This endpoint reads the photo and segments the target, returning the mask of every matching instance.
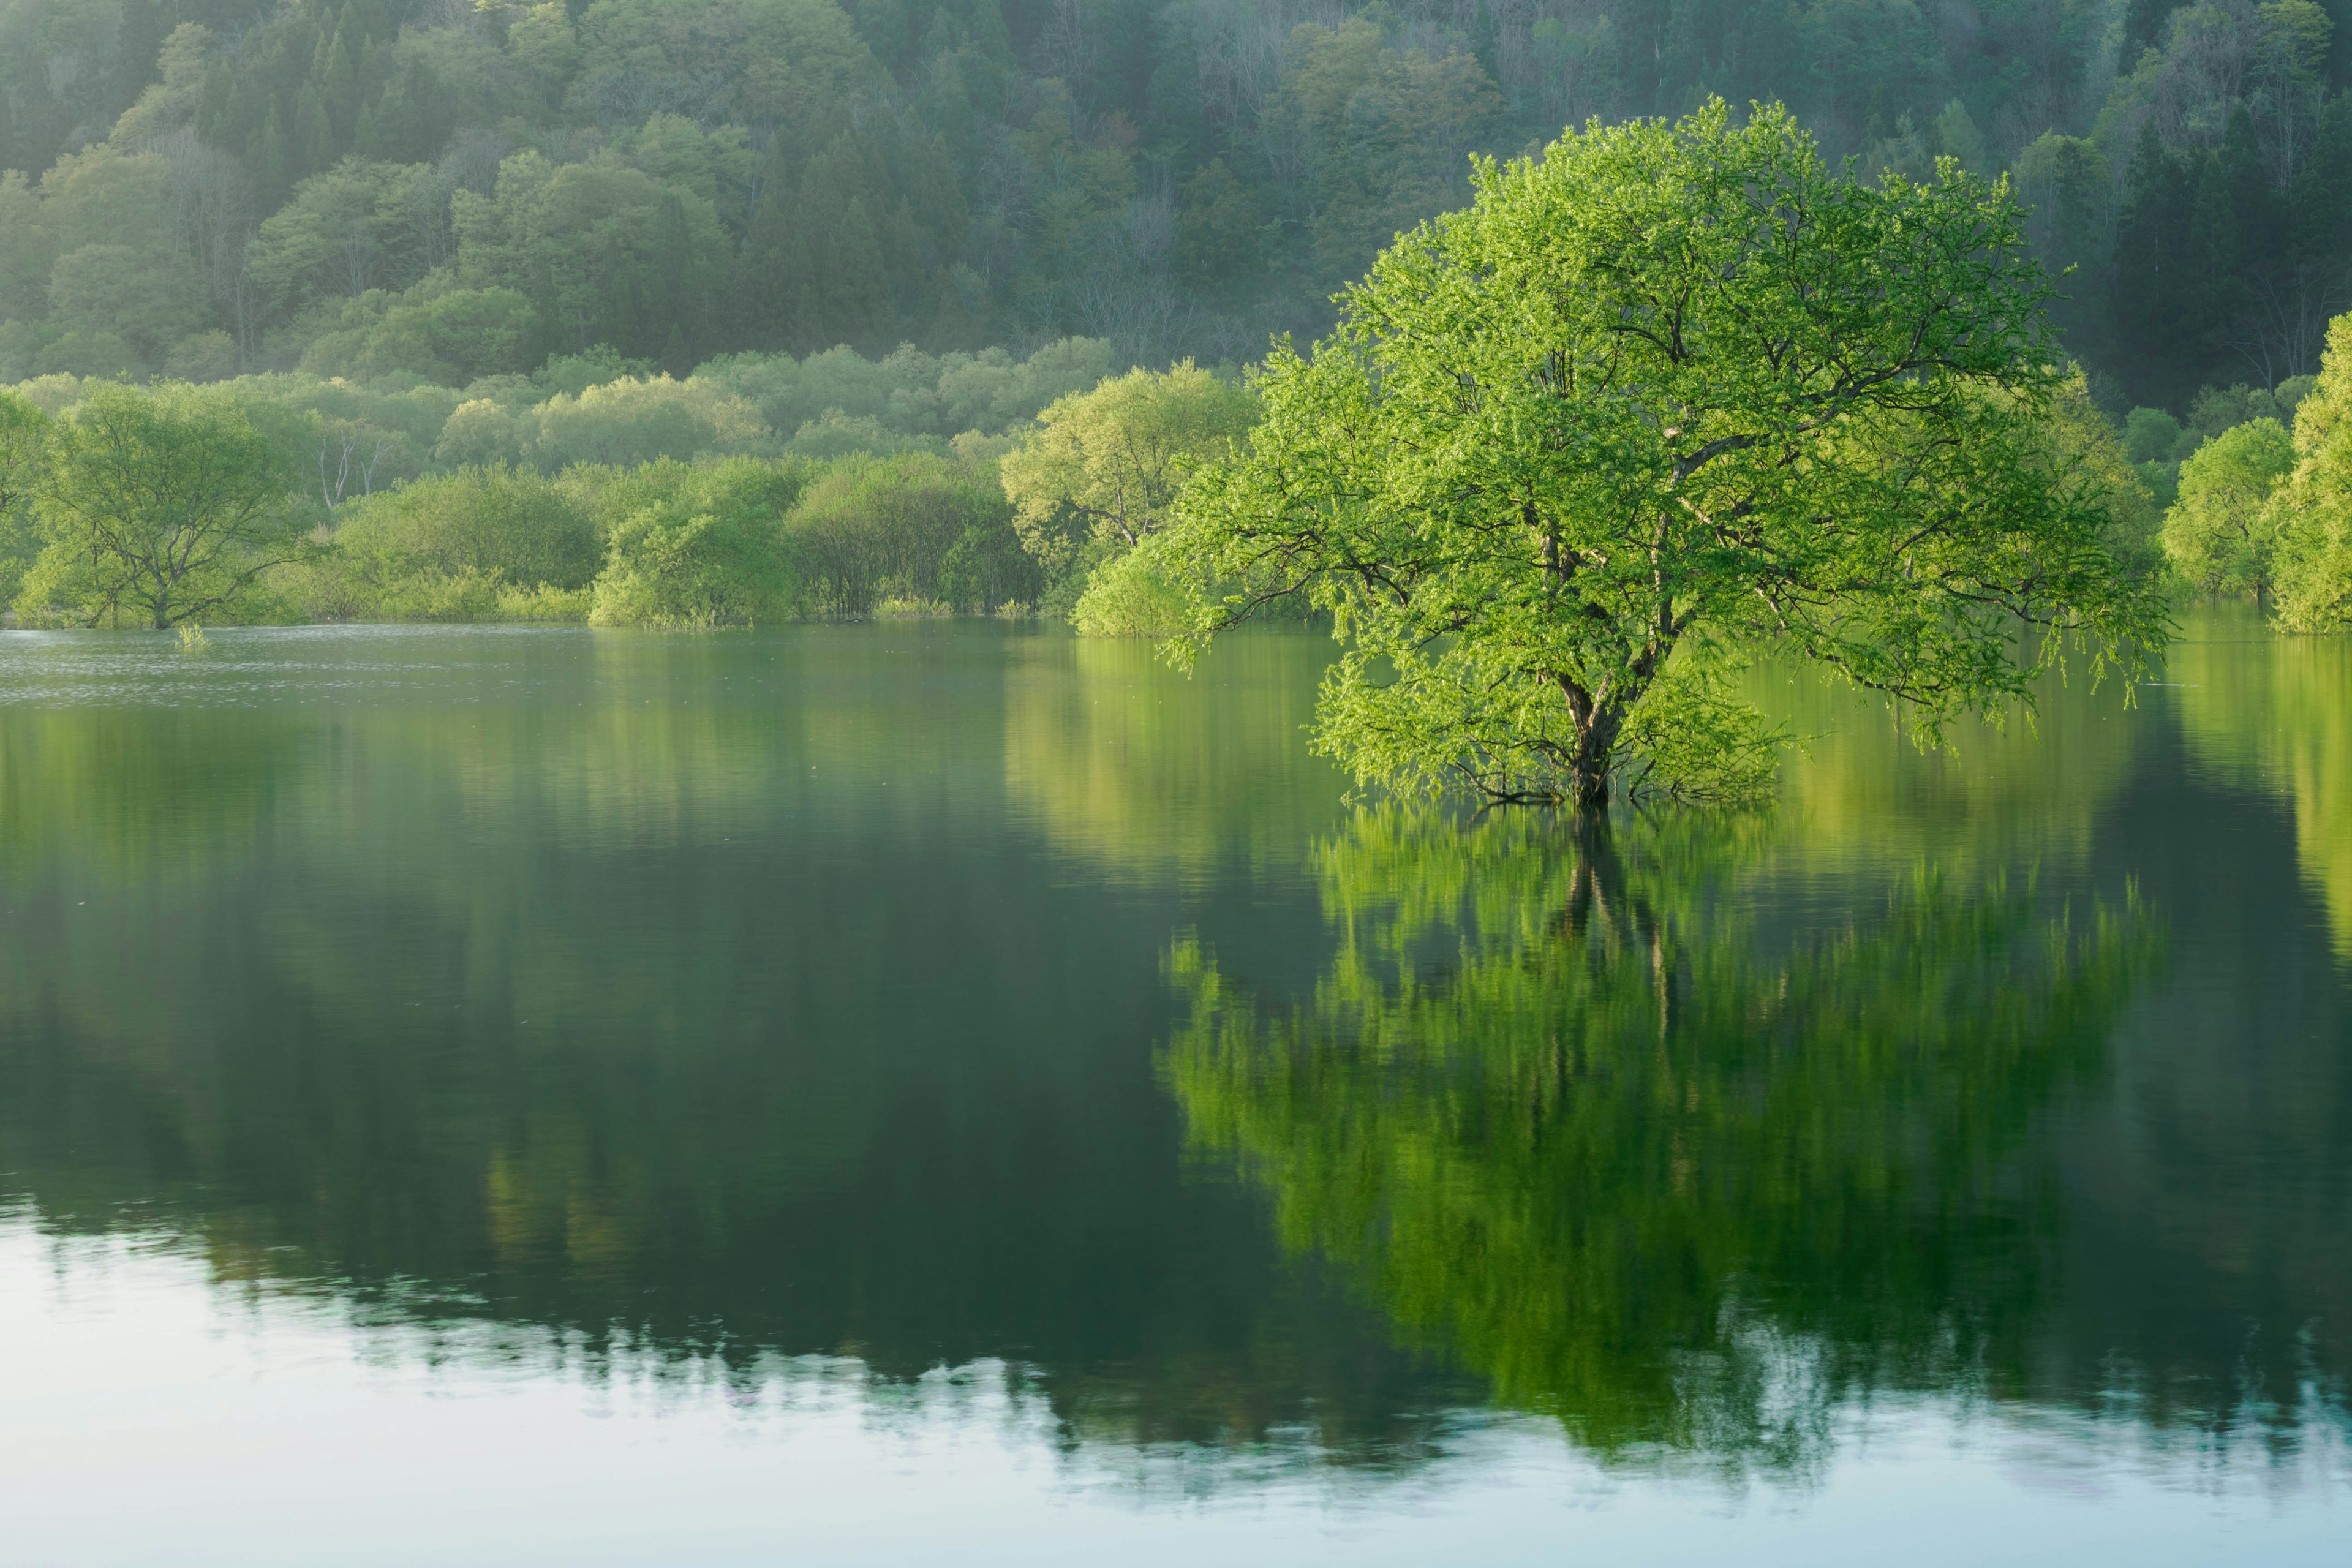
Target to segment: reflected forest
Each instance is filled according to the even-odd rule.
[[[1612,826],[1538,812],[1363,807],[1326,829],[1334,781],[1297,743],[1321,658],[1315,639],[1270,634],[1222,643],[1189,682],[1140,647],[1007,629],[833,638],[564,645],[478,631],[420,706],[411,632],[336,653],[335,698],[265,710],[119,706],[2,728],[0,1201],[28,1203],[56,1235],[128,1234],[194,1249],[225,1289],[336,1301],[362,1323],[423,1325],[446,1355],[567,1355],[633,1375],[793,1379],[799,1358],[854,1353],[884,1382],[978,1362],[1052,1412],[1077,1453],[1192,1442],[1233,1458],[1385,1471],[1441,1451],[1476,1405],[1538,1414],[1611,1463],[1814,1477],[1853,1408],[1913,1394],[2065,1409],[2153,1445],[2293,1444],[2307,1424],[2342,1430],[2351,1289],[2324,1193],[2347,1177],[2342,993],[2326,980],[2333,867],[2297,842],[2293,766],[2189,711],[2069,747],[2095,700],[2078,690],[2042,732],[1976,736],[1965,765],[1862,723],[1800,763],[1778,812],[1620,814]],[[2272,1002],[2238,1037],[2252,1079],[2199,1045],[2223,1023],[2197,977],[2216,959],[2263,968]],[[189,679],[174,651],[107,673],[86,641],[52,654],[56,682],[123,695]],[[205,679],[278,681],[328,646],[224,632]],[[2236,875],[2209,875],[2184,824],[2251,811]],[[1970,807],[1987,762],[2032,786],[2005,815]],[[1839,805],[1906,798],[1899,820]],[[2324,673],[2340,711],[2352,666]]]

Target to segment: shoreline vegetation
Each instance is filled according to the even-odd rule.
[[[1507,336],[1417,337],[1418,270],[1500,220],[1512,193],[1568,182],[1563,214],[1649,202],[1635,167],[1789,183],[1801,208],[1916,205],[1925,220],[2015,224],[2006,190],[1947,166],[1936,184],[1869,186],[1816,163],[1807,135],[1782,115],[1738,128],[1717,107],[1674,124],[1565,137],[1543,156],[1481,170],[1481,203],[1402,238],[1307,359],[1280,344],[1264,366],[1115,371],[1111,345],[1069,338],[1019,359],[842,350],[805,358],[736,355],[676,381],[608,352],[557,357],[505,398],[269,375],[210,384],[49,379],[0,393],[0,597],[16,626],[174,627],[199,649],[204,627],[249,624],[582,624],[660,631],[939,616],[1044,617],[1087,635],[1151,639],[1180,663],[1213,634],[1247,619],[1319,623],[1342,644],[1313,744],[1381,789],[1603,805],[1616,794],[1758,799],[1790,736],[1761,727],[1734,692],[1739,668],[1776,647],[1905,701],[1924,744],[1963,712],[1996,719],[2074,648],[2095,673],[2162,649],[2167,605],[2191,595],[2252,597],[2277,628],[2322,633],[2352,625],[2352,314],[2336,319],[2319,373],[2267,390],[2208,391],[2185,422],[2147,408],[2121,421],[2053,347],[2002,347],[1998,330],[1910,368],[1892,360],[1885,405],[1820,419],[1814,371],[1665,352],[1647,370],[1606,349],[1617,382],[1573,395],[1526,379]],[[1461,554],[1493,492],[1544,521],[1528,584]],[[1635,533],[1668,575],[1625,579],[1633,597],[1599,621],[1548,624],[1543,605],[1580,570],[1578,592],[1599,606]],[[1977,281],[1988,321],[2033,310],[2039,273],[2017,256],[2015,227]],[[1776,559],[1747,591],[1787,603],[1775,615],[1709,625],[1698,609],[1753,560]],[[1385,340],[1497,343],[1500,359],[1387,365]],[[1563,364],[1617,327],[1562,317],[1545,353]],[[1460,412],[1411,402],[1415,375],[1475,393]],[[1444,310],[1476,318],[1479,279],[1518,264],[1499,248]],[[1663,545],[1645,520],[1679,506],[1704,525]],[[1835,264],[1877,270],[1895,254],[1873,240]],[[1859,577],[1853,552],[1874,528],[1885,558]],[[1480,694],[1533,685],[1565,706]],[[411,438],[449,404],[425,458]],[[1573,243],[1543,268],[1586,268]],[[1644,405],[1690,410],[1658,427]]]

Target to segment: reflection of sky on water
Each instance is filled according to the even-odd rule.
[[[0,1502],[9,1517],[0,1563],[115,1563],[759,1562],[1024,1563],[1426,1563],[1457,1561],[1470,1530],[1480,1563],[2319,1563],[2342,1560],[2347,1454],[2331,1423],[2312,1422],[2284,1449],[2152,1436],[2134,1420],[1915,1397],[1842,1409],[1828,1465],[1800,1487],[1643,1466],[1597,1467],[1545,1420],[1465,1412],[1448,1424],[1434,1462],[1386,1475],[1328,1468],[1279,1442],[1238,1451],[1076,1446],[1015,1371],[986,1362],[904,1384],[869,1379],[854,1357],[778,1359],[723,1376],[701,1363],[594,1356],[535,1327],[359,1323],[334,1304],[209,1283],[192,1259],[128,1238],[54,1240],[17,1218],[0,1231]]]

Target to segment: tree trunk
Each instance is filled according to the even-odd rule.
[[[1570,787],[1570,804],[1580,812],[1606,813],[1610,798],[1610,781],[1609,762],[1605,756],[1589,764],[1580,755],[1571,768]]]
[[[1580,812],[1606,813],[1610,800],[1611,773],[1613,752],[1625,716],[1625,705],[1612,700],[1593,704],[1583,719],[1570,765],[1570,803]]]

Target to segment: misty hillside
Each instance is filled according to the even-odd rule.
[[[2314,370],[2326,315],[2352,303],[2352,0],[2104,5],[2096,0],[1635,0],[1358,5],[1244,0],[614,0],[529,5],[500,0],[0,0],[0,383],[56,374],[215,378],[270,370],[457,386],[599,348],[680,374],[725,352],[1031,350],[1070,334],[1108,340],[1123,360],[1253,360],[1271,331],[1320,329],[1330,295],[1401,228],[1468,199],[1472,153],[1518,154],[1584,118],[1682,112],[1706,95],[1787,100],[1832,152],[1923,178],[1941,153],[2020,180],[2053,269],[2074,267],[2057,311],[2105,403],[2183,405],[2201,384],[2271,384]]]

